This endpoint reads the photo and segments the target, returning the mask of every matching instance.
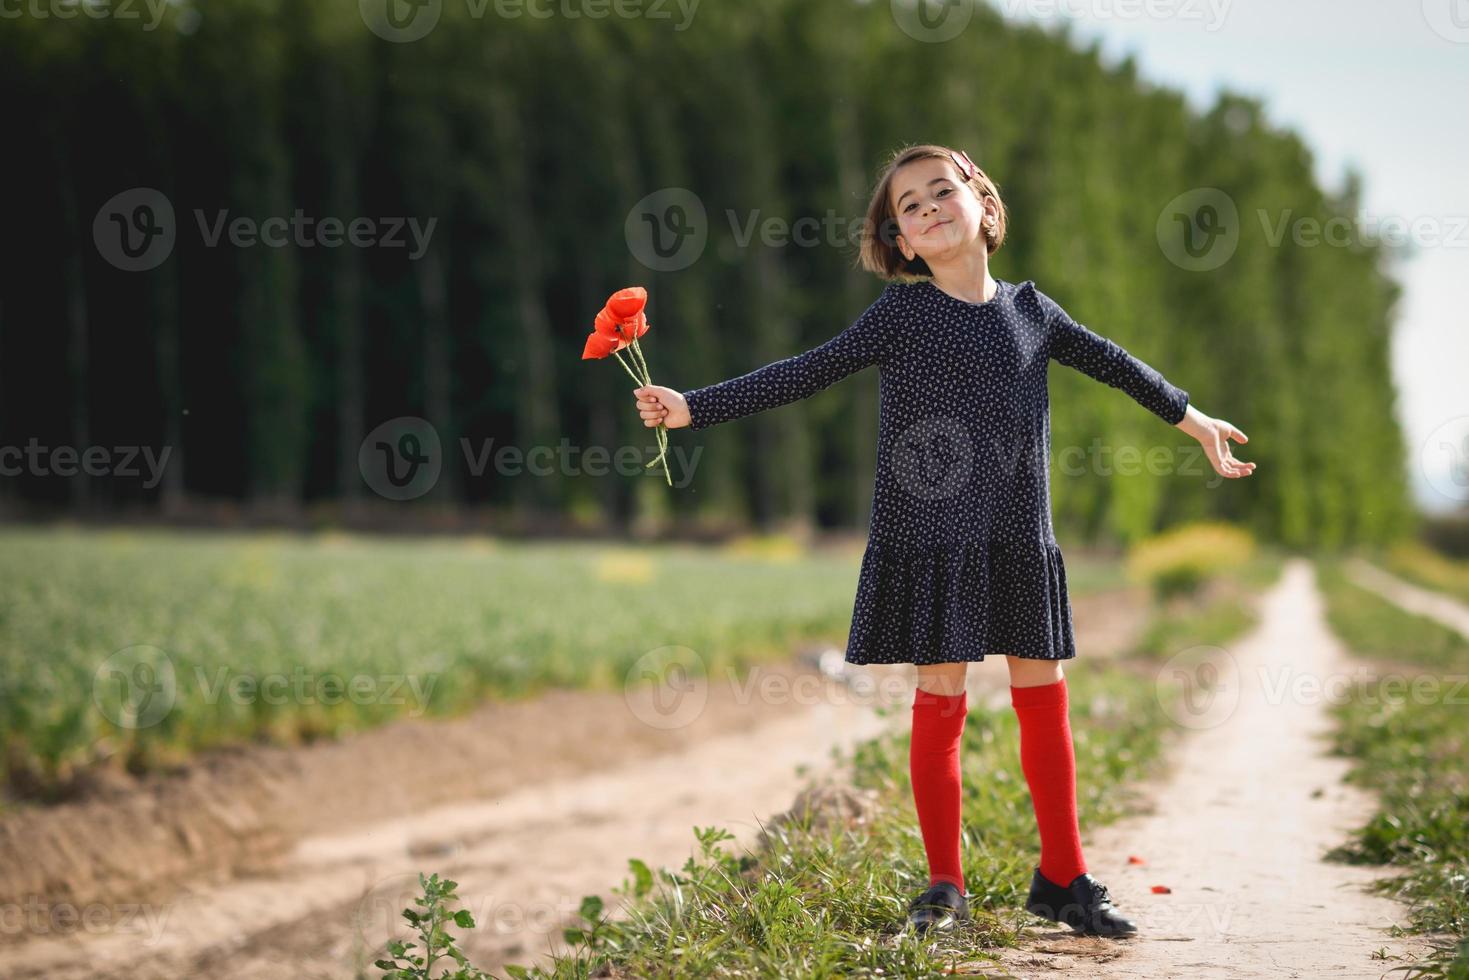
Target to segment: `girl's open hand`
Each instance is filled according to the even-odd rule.
[[[1231,438],[1242,443],[1248,443],[1248,438],[1242,431],[1225,420],[1212,418],[1189,406],[1185,419],[1180,423],[1181,427],[1200,442],[1211,464],[1220,475],[1230,478],[1246,477],[1253,473],[1256,466],[1254,462],[1240,461],[1233,456],[1229,442]]]
[[[691,417],[687,403],[681,393],[671,388],[657,385],[645,385],[634,390],[640,415],[646,427],[655,427],[661,423],[670,429],[684,427],[691,424]]]

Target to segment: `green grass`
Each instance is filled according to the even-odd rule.
[[[1469,977],[1469,774],[1469,639],[1426,618],[1412,614],[1349,581],[1338,561],[1322,561],[1317,564],[1330,624],[1355,654],[1370,658],[1379,666],[1377,680],[1355,688],[1353,697],[1331,707],[1339,725],[1334,750],[1356,760],[1347,780],[1371,790],[1381,799],[1378,812],[1329,856],[1340,860],[1387,866],[1393,873],[1373,883],[1377,890],[1409,903],[1413,932],[1446,934],[1453,939],[1417,974],[1423,977]]]
[[[846,642],[861,551],[806,552],[780,539],[745,540],[725,547],[580,543],[517,543],[485,538],[382,539],[341,535],[8,528],[0,534],[0,791],[13,797],[55,799],[87,767],[108,763],[141,772],[180,762],[201,750],[253,741],[290,744],[349,733],[408,715],[449,715],[488,699],[524,697],[551,686],[618,689],[649,652],[686,647],[693,672],[733,669],[788,656],[801,642]],[[1116,563],[1090,561],[1075,559],[1077,593],[1118,583]]]
[[[732,853],[721,845],[728,835],[720,828],[695,828],[702,857],[676,869],[651,869],[637,857],[629,860],[631,875],[616,892],[633,900],[626,918],[610,918],[595,895],[583,901],[584,926],[565,937],[576,947],[544,968],[512,967],[507,972],[514,977],[739,977],[930,976],[964,963],[961,972],[982,973],[997,947],[1016,946],[1022,927],[1040,921],[1022,909],[1032,870],[1039,858],[1035,819],[1018,752],[1018,723],[1012,708],[971,704],[962,745],[964,872],[976,928],[925,941],[902,934],[908,901],[928,884],[926,859],[912,801],[906,730],[859,744],[837,767],[851,785],[876,796],[868,819],[860,821],[789,821],[770,829],[767,844],[745,853]],[[1077,770],[1079,821],[1083,827],[1096,827],[1137,811],[1139,800],[1130,788],[1161,772],[1180,688],[1166,679],[1151,658],[1133,657],[1116,662],[1098,661],[1067,673]],[[1218,591],[1176,605],[1170,614],[1176,636],[1187,636],[1190,609],[1197,625],[1217,616]],[[1269,561],[1263,562],[1236,581],[1270,582]],[[1236,616],[1228,620],[1240,631],[1254,620]],[[1212,634],[1222,641],[1233,637],[1221,629]]]
[[[801,640],[844,641],[859,567],[855,555],[784,558],[700,548],[504,543],[481,539],[380,540],[339,536],[8,529],[0,533],[0,727],[10,790],[43,795],[79,768],[112,757],[140,770],[180,760],[203,748],[260,739],[286,744],[366,728],[405,714],[450,714],[488,698],[518,698],[550,685],[618,688],[643,654],[671,644],[695,651],[706,669],[784,656]],[[114,652],[139,644],[144,672],[132,687],[96,673]],[[139,700],[131,692],[156,688],[155,706],[167,702],[166,678],[174,677],[172,707],[156,722],[142,709],[133,728],[122,711]],[[265,679],[272,685],[233,696],[220,680]]]
[[[1132,653],[1142,657],[1156,659],[1168,657],[1187,647],[1202,645],[1220,646],[1251,629],[1259,620],[1250,597],[1272,586],[1282,570],[1281,553],[1273,549],[1261,549],[1257,554],[1230,574],[1213,578],[1194,601],[1155,602],[1153,612]]]
[[[1369,557],[1388,571],[1426,588],[1447,593],[1465,602],[1469,602],[1469,562],[1449,557],[1418,541],[1405,541],[1388,548],[1373,552]]]
[[[856,786],[877,791],[876,819],[855,826],[794,821],[774,827],[764,852],[734,854],[717,846],[728,835],[718,828],[698,828],[704,859],[655,873],[638,859],[629,862],[633,875],[620,891],[642,899],[626,921],[607,920],[595,899],[583,907],[592,922],[569,938],[581,947],[545,970],[511,971],[511,975],[568,977],[743,977],[930,976],[947,963],[993,960],[993,947],[1017,945],[1018,930],[1031,918],[1020,909],[1039,853],[1033,811],[1018,757],[1018,731],[1013,709],[970,708],[961,755],[964,774],[964,871],[976,928],[934,944],[896,935],[905,920],[907,900],[928,885],[927,865],[908,780],[908,734],[869,741],[843,760]],[[1068,679],[1077,759],[1079,818],[1085,827],[1115,819],[1133,802],[1118,790],[1157,771],[1168,719],[1149,679],[1121,669],[1087,669]]]

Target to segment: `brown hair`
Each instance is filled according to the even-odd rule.
[[[888,280],[931,276],[931,270],[921,256],[907,260],[896,244],[898,221],[889,199],[894,175],[904,165],[924,158],[939,158],[947,161],[960,171],[960,180],[982,201],[987,196],[995,197],[999,210],[995,228],[983,228],[988,253],[992,255],[999,249],[1005,238],[1007,225],[1007,210],[994,181],[976,165],[971,177],[965,177],[954,159],[961,152],[937,144],[919,144],[897,149],[884,167],[870,199],[863,227],[862,242],[858,260],[862,267]]]

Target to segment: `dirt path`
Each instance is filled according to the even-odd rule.
[[[881,717],[873,707],[911,704],[911,666],[847,668],[839,651],[811,651],[793,663],[762,668],[752,674],[773,685],[762,695],[750,679],[708,685],[706,703],[685,725],[660,730],[650,699],[595,692],[553,692],[533,702],[496,705],[452,721],[414,721],[295,751],[265,749],[203,762],[186,773],[137,787],[111,787],[102,797],[0,822],[0,850],[15,860],[9,881],[14,894],[45,895],[53,913],[61,883],[73,888],[66,905],[96,915],[94,929],[74,920],[48,927],[10,917],[0,938],[0,976],[78,980],[309,978],[375,977],[374,952],[387,937],[405,935],[400,913],[416,892],[419,869],[454,877],[480,927],[458,933],[473,961],[486,970],[538,961],[573,921],[583,895],[598,894],[614,909],[620,900],[609,890],[627,877],[629,857],[677,868],[696,850],[693,826],[722,826],[749,846],[770,817],[787,809],[811,776],[828,769],[832,752],[909,723],[905,711]],[[1108,655],[1130,643],[1146,616],[1141,596],[1130,592],[1074,599],[1078,633],[1093,655]],[[1007,704],[1008,673],[998,660],[970,673],[974,698]],[[209,873],[183,874],[196,855]],[[172,861],[168,875],[150,873],[160,861]],[[383,794],[391,770],[401,789]]]
[[[1359,558],[1352,561],[1348,567],[1349,575],[1358,585],[1378,593],[1409,612],[1430,618],[1469,638],[1469,606],[1450,595],[1436,592],[1411,583]]]
[[[1429,947],[1418,938],[1390,939],[1386,928],[1406,920],[1400,904],[1362,890],[1381,870],[1326,862],[1319,857],[1375,811],[1371,795],[1341,782],[1350,760],[1323,755],[1330,684],[1313,690],[1304,685],[1353,676],[1360,671],[1327,627],[1313,571],[1306,559],[1291,558],[1279,583],[1264,597],[1260,626],[1213,659],[1223,678],[1212,699],[1201,697],[1191,718],[1177,719],[1191,729],[1176,750],[1174,775],[1148,790],[1152,812],[1083,835],[1089,868],[1109,888],[1118,906],[1137,920],[1141,935],[1127,941],[1075,938],[1066,929],[1036,928],[1032,950],[1006,959],[1019,976],[1049,976],[1059,969],[1078,968],[1091,977],[1132,978],[1377,977],[1424,954]],[[1171,894],[1154,894],[1152,885],[1169,885]],[[1130,865],[1129,854],[1144,857],[1146,865]],[[1391,958],[1373,959],[1380,948]]]
[[[765,817],[789,806],[801,784],[796,768],[822,769],[832,748],[872,737],[902,716],[882,718],[873,709],[887,691],[856,692],[816,671],[778,667],[753,673],[778,685],[765,695],[714,683],[707,685],[708,704],[677,731],[679,747],[639,744],[621,729],[632,713],[635,727],[655,728],[647,705],[600,704],[604,729],[630,752],[615,762],[607,758],[606,745],[585,744],[587,754],[608,760],[601,771],[557,778],[557,756],[569,750],[547,731],[558,719],[548,716],[537,719],[553,750],[521,767],[522,787],[478,802],[440,805],[354,829],[329,823],[253,875],[239,875],[215,884],[195,882],[122,922],[121,902],[104,903],[112,927],[92,934],[73,925],[67,936],[35,937],[21,945],[0,948],[0,976],[70,978],[349,977],[354,960],[371,966],[371,957],[354,955],[354,946],[404,934],[399,912],[417,891],[417,870],[451,872],[481,925],[465,947],[482,967],[534,959],[572,918],[584,894],[599,894],[612,903],[608,888],[626,876],[628,856],[678,866],[694,851],[693,825],[721,825],[748,843]],[[735,711],[746,713],[746,724],[730,723]],[[904,679],[899,672],[889,686],[897,694]],[[538,764],[547,778],[533,777]]]

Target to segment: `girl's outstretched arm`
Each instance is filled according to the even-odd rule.
[[[1119,345],[1076,322],[1056,303],[1037,289],[1036,294],[1045,318],[1050,356],[1059,362],[1126,392],[1140,404],[1199,441],[1216,472],[1230,478],[1249,476],[1255,469],[1255,462],[1241,462],[1232,456],[1229,439],[1248,443],[1248,438],[1241,430],[1224,420],[1211,418],[1189,403],[1189,392],[1171,384],[1155,369],[1131,354]]]
[[[1161,373],[1108,338],[1099,335],[1076,321],[1052,299],[1036,288],[1035,294],[1040,306],[1045,325],[1049,357],[1107,384],[1122,390],[1145,408],[1176,427],[1185,416],[1189,398],[1188,392],[1170,383]]]
[[[806,398],[859,370],[886,359],[895,327],[889,314],[890,286],[851,324],[830,340],[805,352],[766,365],[738,377],[683,393],[657,385],[633,389],[645,427],[662,423],[673,429],[686,425],[697,430]]]

